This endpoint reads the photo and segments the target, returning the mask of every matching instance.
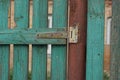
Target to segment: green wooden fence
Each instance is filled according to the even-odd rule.
[[[9,28],[8,30],[8,16],[10,5],[10,0],[0,0],[0,17],[1,39],[1,45],[2,43],[0,50],[1,48],[0,57],[1,55],[0,64],[0,80],[8,80],[9,76],[9,44],[14,44],[14,48],[13,71],[13,80],[27,80],[28,76],[28,59],[29,53],[28,55],[29,45],[27,44],[33,44],[32,47],[32,80],[46,80],[47,78],[47,44],[53,44],[52,47],[52,65],[51,79],[54,80],[65,80],[66,78],[66,70],[67,56],[66,58],[67,53],[66,42],[68,40],[64,39],[44,39],[42,40],[38,38],[40,36],[36,34],[43,33],[55,33],[59,32],[64,33],[65,29],[67,26],[67,0],[56,0],[54,1],[53,20],[53,28],[55,29],[48,29],[48,0],[33,0],[33,24],[32,29],[29,29],[29,9],[30,5],[29,4],[29,0],[14,0],[14,20],[16,25],[14,29],[10,30]]]
[[[9,29],[8,26],[8,16],[10,8],[10,0],[0,0],[0,80],[9,80],[9,71],[10,73],[9,64],[9,60],[10,52],[9,48],[10,48],[9,44],[14,44],[14,48],[13,69],[13,80],[27,80],[28,78],[28,70],[29,48],[29,44],[32,44],[32,79],[30,80],[47,80],[47,44],[52,44],[51,69],[51,80],[67,80],[68,75],[67,75],[69,71],[67,71],[69,67],[70,66],[67,67],[68,60],[67,55],[68,57],[69,53],[67,49],[69,49],[69,45],[67,44],[73,44],[68,42],[68,29],[67,31],[68,26],[68,20],[70,16],[68,16],[68,0],[53,0],[53,27],[52,29],[48,29],[48,0],[33,0],[33,18],[32,22],[33,24],[31,30],[29,27],[29,20],[30,12],[29,14],[30,7],[29,0],[14,0],[14,20],[16,25],[14,29]],[[87,60],[86,68],[86,80],[103,80],[103,63],[104,43],[104,0],[88,0],[88,12],[86,16],[88,16],[87,25],[88,25],[87,30],[87,45],[86,62]],[[57,37],[52,37],[57,34]],[[82,61],[82,63],[86,63],[85,61]],[[74,80],[78,80],[75,77]],[[77,42],[75,46],[79,45],[77,44]],[[74,72],[72,72],[76,74],[78,73]],[[73,10],[73,12],[75,11],[77,10]],[[76,6],[75,4],[74,7]]]

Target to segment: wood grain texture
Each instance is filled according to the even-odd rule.
[[[27,80],[28,74],[28,46],[24,45],[20,46],[21,45],[15,45],[14,48],[14,57],[13,70],[13,80],[22,80],[20,79],[24,80]]]
[[[16,44],[18,45],[14,45],[14,52],[13,67],[13,80],[27,80],[28,76],[28,45],[20,45]],[[28,22],[29,20],[29,12],[28,14],[29,10],[29,0],[15,0],[15,14],[14,19],[16,24],[16,28],[21,30],[21,32],[24,28],[28,28],[29,24]]]
[[[87,35],[87,62],[86,69],[87,67],[86,72],[86,80],[103,80],[103,74],[104,68],[103,70],[104,50],[104,13],[105,15],[104,9],[105,7],[104,0],[89,0],[88,3],[88,20]]]
[[[0,80],[8,80],[9,76],[8,73],[9,75],[9,45],[0,45]],[[10,0],[0,0],[0,30],[7,29],[8,29],[8,13],[10,5]]]
[[[85,64],[86,59],[85,61],[86,49],[86,35],[87,19],[87,0],[69,0],[70,2],[70,16],[69,25],[72,26],[79,25],[79,30],[78,43],[76,44],[69,44],[69,48],[68,61],[68,80],[85,80],[85,66],[86,62]]]
[[[51,80],[66,80],[67,76],[66,78],[66,70],[67,72],[66,67],[67,63],[66,65],[67,61],[67,49],[66,45],[52,45],[52,54],[51,58],[52,56],[52,60],[51,64],[52,62],[51,73]],[[53,10],[53,28],[65,28],[63,27],[67,26],[67,15],[68,17],[67,12],[67,2],[68,4],[67,0],[52,0],[54,1]],[[59,27],[56,27],[57,26]]]
[[[112,11],[112,20],[111,35],[111,46],[110,44],[111,50],[111,68],[110,73],[111,77],[110,75],[110,80],[120,80],[120,59],[119,61],[120,57],[120,52],[119,54],[120,50],[120,36],[119,38],[120,32],[120,7],[119,3],[120,5],[120,0],[113,0],[112,6],[113,4]]]
[[[33,51],[32,55],[33,53],[32,58],[33,56],[32,61],[32,80],[46,80],[47,78],[47,45],[33,45],[33,50],[31,51]],[[33,29],[38,28],[36,29],[47,28],[48,24],[48,0],[33,0]]]
[[[19,29],[9,30],[4,30],[0,31],[0,44],[66,44],[67,34],[67,33],[66,29],[62,28],[55,29],[51,29],[45,28],[47,29],[39,29],[41,30],[35,29],[23,29],[25,30],[21,29],[23,30]],[[50,35],[50,33],[54,33],[54,34],[58,36],[53,37],[53,34],[48,38],[41,37],[40,38],[38,34],[46,34]]]

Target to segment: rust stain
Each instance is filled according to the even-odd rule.
[[[87,26],[86,28],[87,24],[87,0],[70,0],[70,16],[69,25],[71,26],[75,26],[73,25],[79,24],[79,25],[78,29],[79,27],[78,35],[79,33],[78,39],[78,43],[76,44],[69,44],[69,48],[68,59],[68,80],[85,80],[85,71],[86,57],[85,59],[86,53],[86,30]]]
[[[43,39],[63,39],[67,38],[67,33],[66,32],[60,33],[62,32],[58,33],[38,33],[37,36],[38,39],[42,38]]]

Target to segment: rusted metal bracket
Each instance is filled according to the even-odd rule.
[[[68,39],[69,43],[77,43],[78,41],[78,26],[74,26],[76,27],[69,27],[68,31],[59,32],[55,32],[51,33],[53,32],[49,33],[38,33],[37,36],[38,39]]]
[[[39,33],[37,34],[37,38],[39,39],[43,38],[41,39],[64,39],[68,37],[68,36],[67,32],[54,32],[52,33]]]

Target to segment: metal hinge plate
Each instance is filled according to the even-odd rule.
[[[74,26],[76,27],[69,27],[69,43],[77,43],[78,41],[78,26]]]
[[[68,39],[69,43],[77,43],[78,41],[78,26],[74,26],[76,27],[69,27],[69,29],[68,30],[60,31],[59,30],[55,32],[50,32],[38,33],[37,35],[37,39]]]

